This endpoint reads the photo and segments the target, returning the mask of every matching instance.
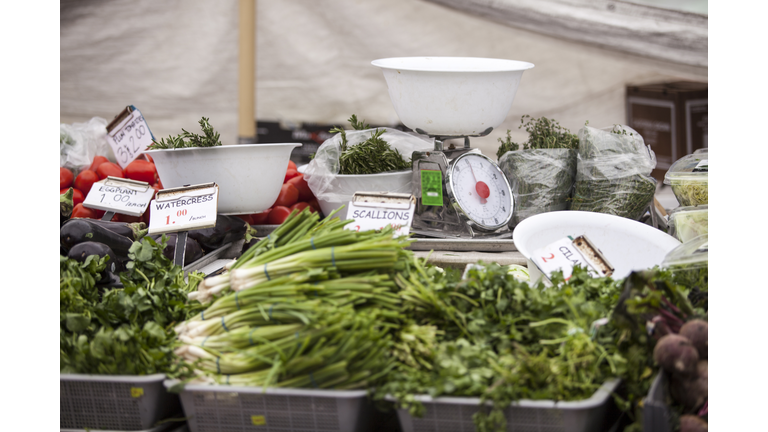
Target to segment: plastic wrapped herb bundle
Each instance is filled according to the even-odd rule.
[[[414,150],[428,150],[433,148],[433,143],[423,138],[392,128],[371,128],[363,122],[358,121],[354,114],[349,120],[354,130],[344,130],[337,128],[331,130],[335,135],[324,142],[320,146],[304,172],[305,178],[311,190],[322,206],[325,201],[338,206],[349,202],[356,191],[386,190],[393,192],[411,192],[410,172],[411,168],[410,158]],[[375,188],[371,188],[371,182],[377,183]],[[401,175],[405,175],[406,182],[402,182],[403,178]]]
[[[520,128],[524,127],[529,133],[529,140],[521,146],[512,142],[508,130],[506,141],[499,139],[500,145],[497,155],[500,167],[509,181],[515,198],[515,211],[509,226],[514,227],[526,218],[541,213],[552,211],[567,210],[576,174],[576,149],[578,145],[578,137],[560,125],[557,121],[544,118],[534,119],[526,115],[521,120]],[[529,122],[524,123],[527,117]]]
[[[635,220],[640,219],[653,199],[656,187],[656,180],[649,175],[656,165],[655,153],[644,143],[642,136],[628,126],[616,125],[610,128],[600,129],[585,126],[579,132],[579,148],[577,154],[577,170],[571,206],[571,210],[590,211],[611,214]]]

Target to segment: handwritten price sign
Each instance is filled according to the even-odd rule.
[[[383,195],[374,193],[358,192],[353,196],[353,200],[349,202],[346,219],[351,219],[355,222],[345,225],[346,229],[361,231],[382,229],[386,226],[392,226],[395,230],[395,236],[408,235],[411,227],[415,206],[415,202],[411,194],[393,194]]]
[[[145,120],[138,109],[129,106],[120,114],[116,118],[107,128],[107,139],[112,148],[119,165],[124,168],[131,162],[137,158],[153,141],[153,137]]]
[[[110,176],[109,177],[93,184],[83,203],[85,207],[91,208],[134,216],[141,216],[145,211],[154,193],[154,189],[151,188],[148,183],[134,180],[118,178]]]
[[[150,235],[206,228],[215,226],[217,211],[218,187],[214,182],[208,184],[162,190],[157,193],[157,198],[150,203],[150,216],[149,231]]]

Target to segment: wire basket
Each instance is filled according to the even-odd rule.
[[[353,390],[347,391],[277,388],[268,388],[265,393],[262,387],[240,387],[221,385],[187,384],[179,394],[190,432],[239,432],[256,430],[266,432],[326,432],[370,432],[374,409],[368,398],[366,390]],[[175,380],[169,380],[164,383],[168,389],[179,383]]]
[[[166,376],[162,374],[142,376],[127,376],[72,374],[60,374],[60,426],[61,430],[70,429],[133,431],[154,430],[156,423],[182,412],[179,396],[169,393],[163,385]]]
[[[591,432],[603,430],[613,421],[607,418],[613,401],[611,394],[620,383],[620,379],[612,379],[603,384],[590,398],[578,401],[521,400],[510,405],[504,412],[508,432]],[[446,397],[432,398],[426,395],[419,395],[414,398],[422,402],[425,408],[425,415],[421,418],[411,416],[407,409],[397,409],[402,432],[475,432],[475,427],[472,416],[481,409],[480,398],[458,397]],[[388,400],[395,401],[393,397],[387,396]]]

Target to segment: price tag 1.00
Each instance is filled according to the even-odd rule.
[[[154,189],[146,182],[124,179],[110,176],[105,179],[93,184],[83,203],[83,206],[90,208],[135,216],[141,216],[145,211],[154,193]]]
[[[139,110],[132,106],[128,106],[125,110],[118,115],[107,127],[107,140],[112,148],[119,165],[124,168],[131,162],[141,155],[146,148],[153,143],[153,137],[145,120]]]
[[[217,213],[218,187],[215,183],[203,184],[162,190],[157,192],[156,199],[150,202],[150,212],[149,231],[150,235],[206,228],[215,226]]]

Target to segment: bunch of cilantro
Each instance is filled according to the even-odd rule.
[[[126,270],[119,275],[123,288],[100,290],[96,285],[107,264],[107,257],[89,256],[83,263],[60,256],[60,373],[125,375],[144,375],[164,373],[171,377],[180,377],[190,373],[190,368],[173,354],[173,347],[176,341],[173,325],[202,309],[198,301],[187,301],[187,294],[195,289],[203,277],[197,273],[190,273],[186,282],[181,267],[173,264],[162,252],[168,239],[164,235],[159,243],[147,236],[133,244],[128,254],[130,261],[126,263]]]
[[[381,400],[388,394],[397,398],[399,408],[406,408],[415,416],[423,416],[424,407],[413,395],[478,397],[491,405],[491,409],[478,412],[473,419],[478,431],[506,430],[504,411],[513,401],[521,399],[548,400],[578,400],[588,398],[609,379],[622,378],[623,392],[613,395],[620,408],[629,412],[646,395],[653,376],[654,365],[646,339],[612,319],[612,314],[625,289],[626,281],[591,277],[583,268],[576,268],[568,282],[559,274],[552,276],[554,287],[532,286],[513,277],[505,267],[491,264],[482,269],[470,270],[465,280],[454,270],[439,271],[433,267],[418,267],[407,277],[398,277],[403,303],[402,315],[404,321],[396,338],[394,354],[398,360],[386,383],[376,389],[376,397]],[[659,273],[652,277],[669,277]]]

